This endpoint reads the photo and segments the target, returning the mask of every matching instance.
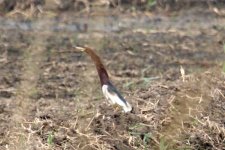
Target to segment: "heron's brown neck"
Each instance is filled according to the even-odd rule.
[[[87,47],[85,47],[85,51],[89,56],[90,54],[91,59],[94,61],[98,74],[100,79],[101,85],[107,84],[109,81],[108,73],[107,72],[103,64],[102,63],[100,58],[96,54],[93,50]]]

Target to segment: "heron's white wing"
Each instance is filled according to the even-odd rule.
[[[111,104],[117,104],[121,106],[123,108],[124,112],[130,112],[132,109],[131,105],[115,90],[117,89],[113,89],[113,90],[109,88],[113,88],[111,87],[108,85],[103,85],[102,88],[103,93],[105,97],[109,100]],[[116,87],[113,87],[114,88]]]

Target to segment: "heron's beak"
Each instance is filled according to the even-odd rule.
[[[75,49],[83,52],[84,50],[85,52],[85,48],[77,46],[74,46]]]

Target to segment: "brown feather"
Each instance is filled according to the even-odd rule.
[[[84,51],[89,55],[94,62],[99,76],[101,84],[102,85],[109,83],[109,77],[107,72],[100,58],[91,48],[85,47],[84,46]]]

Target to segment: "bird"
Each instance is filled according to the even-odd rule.
[[[75,49],[80,51],[85,52],[90,56],[96,67],[100,81],[102,90],[102,92],[105,97],[109,102],[112,105],[116,105],[116,104],[123,108],[123,112],[128,113],[126,112],[131,112],[133,108],[132,107],[128,101],[124,99],[124,98],[112,83],[109,78],[109,76],[99,56],[95,53],[93,49],[90,48],[85,46],[86,47],[74,46]]]

